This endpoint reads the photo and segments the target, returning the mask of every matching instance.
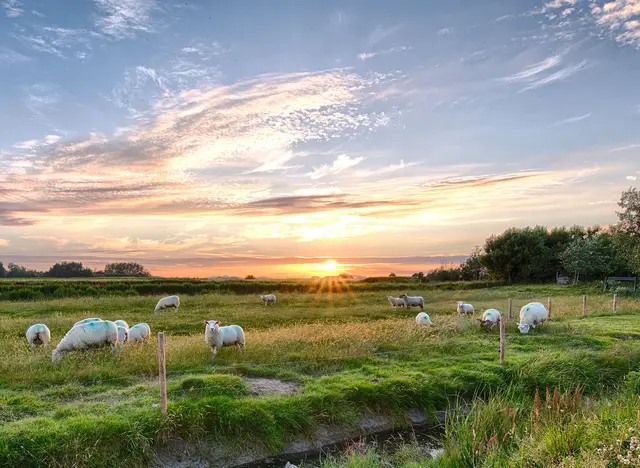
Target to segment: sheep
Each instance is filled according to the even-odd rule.
[[[113,352],[117,349],[118,339],[118,332],[117,327],[112,321],[95,321],[75,326],[70,330],[58,344],[52,353],[52,361],[56,362],[61,360],[63,355],[71,351],[81,349],[85,349],[93,347],[104,347],[109,346]]]
[[[500,311],[496,309],[487,309],[483,314],[481,319],[477,319],[481,327],[486,328],[490,331],[500,322],[502,315]]]
[[[269,294],[265,295],[261,295],[260,298],[264,303],[266,307],[269,303],[276,304],[276,296],[273,294]]]
[[[159,300],[155,308],[154,313],[158,312],[162,309],[167,308],[174,307],[177,313],[180,305],[180,300],[178,296],[174,295],[174,296],[165,297]]]
[[[424,301],[423,297],[419,296],[407,296],[406,294],[402,294],[398,297],[404,301],[405,307],[409,308],[414,306],[417,307],[419,306],[423,311],[424,309]]]
[[[464,301],[459,301],[457,304],[457,311],[461,314],[473,315],[474,311],[474,308],[472,304],[465,303]]]
[[[205,337],[204,341],[211,347],[213,358],[215,358],[218,349],[227,346],[231,346],[235,345],[239,351],[244,351],[245,341],[244,331],[240,326],[234,325],[225,326],[221,327],[221,322],[216,320],[204,320],[205,330]]]
[[[140,323],[133,326],[128,330],[128,343],[139,342],[143,342],[147,340],[150,336],[151,330],[148,324],[144,323]]]
[[[533,302],[525,305],[520,311],[520,321],[518,324],[518,328],[521,333],[528,333],[531,326],[535,329],[536,325],[542,324],[548,318],[548,312],[545,306],[539,302]]]
[[[77,322],[72,326],[74,327],[78,325],[80,325],[92,322],[98,322],[103,320],[100,318],[87,318]]]
[[[417,324],[422,325],[431,325],[434,323],[432,323],[428,314],[424,312],[420,312],[416,317],[415,319]]]
[[[116,326],[124,328],[128,331],[129,330],[129,326],[127,322],[123,320],[116,320],[113,322],[117,325]]]
[[[50,330],[46,325],[42,324],[34,324],[28,328],[26,334],[26,338],[29,344],[32,349],[37,345],[41,345],[47,347],[50,345]]]
[[[122,326],[117,326],[118,338],[118,342],[119,344],[123,344],[127,342],[128,340],[128,333],[129,333],[128,329]]]
[[[387,298],[389,302],[394,309],[398,307],[404,307],[405,305],[404,301],[400,298],[396,298],[392,296],[388,296]]]

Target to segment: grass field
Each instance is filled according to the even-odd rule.
[[[582,319],[582,289],[564,289],[549,285],[451,291],[407,291],[424,294],[434,327],[417,327],[413,319],[418,311],[392,310],[386,300],[387,292],[347,292],[339,294],[278,294],[278,305],[264,307],[256,296],[226,294],[182,295],[180,312],[152,313],[157,296],[74,298],[27,302],[0,302],[0,466],[123,466],[148,466],[156,447],[170,439],[234,442],[238,447],[256,440],[275,451],[296,435],[311,434],[321,424],[354,425],[360,415],[370,412],[390,412],[402,425],[408,408],[444,409],[459,399],[478,400],[471,413],[450,420],[444,437],[445,453],[439,461],[421,459],[407,447],[403,464],[454,466],[500,466],[518,461],[527,466],[551,466],[578,460],[615,460],[618,454],[601,448],[617,441],[624,426],[637,425],[640,355],[640,300],[626,297],[618,299],[618,314],[611,315],[611,296],[590,290],[587,319]],[[147,345],[125,345],[115,355],[107,351],[76,352],[53,365],[50,350],[29,351],[23,334],[29,325],[41,321],[50,327],[54,346],[75,321],[91,316],[151,325],[153,338]],[[548,294],[553,294],[552,320],[530,335],[519,335],[515,319],[507,324],[507,364],[499,366],[497,333],[480,331],[475,320],[483,308],[496,307],[506,313],[507,298],[513,297],[514,318],[523,304],[536,299],[545,303]],[[243,326],[247,337],[246,354],[225,347],[213,361],[203,337],[205,318]],[[579,408],[562,408],[562,418],[545,414],[533,419],[535,391],[558,390],[566,402],[566,391],[581,386]],[[169,414],[162,418],[158,405],[156,332],[166,331]],[[300,384],[295,395],[253,396],[245,377],[266,377]],[[368,451],[348,454],[349,460],[335,460],[339,465],[378,466],[387,455]],[[567,442],[563,426],[578,422],[595,433]],[[535,431],[558,430],[559,444],[530,442]],[[472,301],[477,310],[474,320],[457,316],[456,300]]]

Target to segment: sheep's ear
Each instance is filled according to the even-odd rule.
[[[221,325],[221,322],[220,321],[216,321],[215,324],[217,325]]]
[[[208,325],[209,321],[205,320],[204,319],[204,324],[205,326]]]

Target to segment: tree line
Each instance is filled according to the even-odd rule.
[[[46,271],[39,271],[9,262],[6,267],[0,261],[0,278],[26,278],[49,277],[59,278],[90,277],[148,277],[152,275],[141,264],[134,262],[120,262],[110,263],[105,266],[104,270],[93,270],[89,268],[85,268],[81,262],[73,262],[63,261],[53,265]]]
[[[541,226],[507,229],[502,234],[493,235],[486,239],[483,247],[475,247],[469,258],[457,267],[441,268],[426,273],[418,272],[412,275],[413,280],[419,282],[463,281],[486,279],[510,282],[540,282],[553,281],[559,276],[570,276],[574,281],[604,278],[608,276],[631,276],[640,275],[640,191],[636,188],[630,188],[622,193],[616,213],[618,221],[615,225],[586,227],[580,226],[548,228]]]

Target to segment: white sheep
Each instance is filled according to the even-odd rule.
[[[422,325],[431,325],[434,323],[432,323],[428,314],[424,312],[420,312],[416,317],[415,319],[417,324]]]
[[[404,307],[405,305],[404,301],[400,298],[396,298],[392,296],[388,296],[387,298],[389,302],[394,309],[398,307]]]
[[[113,322],[117,325],[115,326],[126,328],[124,329],[129,330],[129,326],[127,322],[123,320],[116,320]]]
[[[273,294],[269,294],[265,295],[261,295],[260,297],[263,302],[264,302],[265,306],[266,306],[271,303],[272,304],[276,304],[276,296]]]
[[[118,344],[122,345],[128,341],[128,329],[122,326],[117,326],[118,338]]]
[[[180,305],[180,300],[178,296],[174,295],[174,296],[165,297],[159,300],[155,308],[154,312],[157,313],[162,309],[174,307],[177,313]]]
[[[244,331],[241,327],[236,325],[222,326],[220,321],[213,320],[205,321],[205,337],[204,341],[211,347],[213,358],[215,358],[218,349],[227,346],[234,346],[234,344],[239,351],[244,351],[245,341]]]
[[[486,328],[490,331],[500,322],[502,315],[500,311],[496,309],[488,309],[483,313],[482,318],[477,320],[480,322],[480,326]]]
[[[528,333],[531,326],[535,329],[536,325],[542,324],[548,318],[548,312],[545,306],[539,302],[533,302],[525,305],[520,311],[520,321],[518,324],[518,328],[521,333]]]
[[[151,330],[148,324],[144,323],[140,323],[133,326],[128,330],[128,343],[139,342],[143,342],[147,340],[150,336]]]
[[[403,300],[404,303],[407,308],[413,307],[417,307],[419,306],[423,311],[424,309],[424,301],[423,297],[419,296],[407,296],[406,294],[402,294],[398,297]]]
[[[28,328],[26,334],[26,338],[32,349],[37,345],[41,345],[46,347],[49,346],[51,337],[49,328],[43,324],[34,324]]]
[[[466,303],[463,301],[459,301],[457,304],[457,310],[460,314],[473,315],[474,311],[474,306],[471,304]]]
[[[72,326],[74,327],[78,325],[80,325],[92,322],[98,322],[103,320],[100,318],[87,318],[77,322]]]
[[[56,348],[52,353],[52,361],[56,362],[61,360],[64,354],[74,350],[85,349],[95,347],[104,347],[109,346],[113,351],[117,349],[118,339],[118,332],[117,327],[112,321],[94,321],[87,323],[78,325],[73,327],[58,344]]]

